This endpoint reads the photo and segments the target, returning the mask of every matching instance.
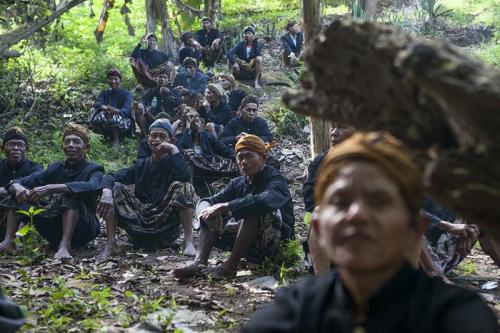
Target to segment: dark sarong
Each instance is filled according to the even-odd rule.
[[[186,149],[185,153],[193,167],[194,177],[200,176],[213,178],[216,180],[221,178],[228,177],[232,178],[240,175],[236,163],[234,159],[226,158],[216,155],[213,156],[213,160],[209,161],[202,156],[198,154],[192,149]]]
[[[424,243],[430,254],[434,263],[443,273],[447,273],[459,264],[466,256],[461,255],[458,250],[459,242],[459,238],[447,232],[443,232],[435,239],[429,239],[424,236]],[[474,238],[461,239],[461,241],[466,243],[465,245],[468,256],[477,240]]]
[[[183,208],[194,209],[195,193],[193,186],[189,183],[185,182],[175,181],[170,186],[165,196],[161,201],[154,203],[143,203],[130,191],[122,183],[116,183],[113,190],[115,205],[115,212],[119,221],[119,226],[123,228],[136,244],[140,246],[163,245],[169,245],[180,237],[182,229],[179,217],[179,210]]]
[[[236,79],[243,80],[250,80],[255,78],[255,59],[252,59],[248,62],[245,61],[238,58],[236,61],[240,68],[240,72],[234,72],[234,76]]]
[[[160,65],[153,69],[150,69],[148,65],[140,58],[134,59],[133,57],[130,62],[134,75],[139,83],[145,87],[150,88],[157,86],[157,78],[160,72],[162,72],[166,70],[169,74],[169,81],[173,83],[175,71],[172,64],[168,61]]]
[[[105,131],[104,135],[110,135],[111,128],[118,128],[121,136],[126,136],[131,134],[132,126],[132,119],[124,117],[118,114],[113,115],[109,115],[105,112],[100,111],[93,108],[91,111],[91,119],[90,123],[91,127],[96,129],[100,127]]]
[[[221,45],[219,43],[219,47],[216,49],[212,47],[213,46],[203,48],[202,53],[202,60],[205,66],[208,67],[213,67],[220,59],[223,53]]]

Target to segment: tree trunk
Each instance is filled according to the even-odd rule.
[[[155,16],[155,5],[154,7],[155,0],[145,0],[146,20],[146,33],[155,33],[156,31]]]
[[[365,18],[371,21],[376,21],[377,15],[377,6],[378,0],[363,0],[362,3],[362,7],[364,15]]]
[[[109,9],[113,8],[114,4],[114,0],[105,0],[101,12],[98,25],[95,31],[94,32],[97,42],[101,42],[103,40],[103,36],[107,23],[109,16]]]
[[[421,41],[387,26],[347,21],[334,21],[325,31],[321,38],[316,38],[309,46],[305,61],[307,68],[300,90],[287,92],[282,99],[294,111],[323,118],[347,122],[362,130],[388,130],[407,144],[412,150],[425,176],[425,182],[429,194],[472,223],[476,223],[489,230],[496,239],[500,239],[500,144],[498,132],[500,125],[500,73],[478,61],[463,51],[443,41]]]
[[[0,55],[4,54],[8,49],[16,44],[22,40],[27,38],[55,20],[68,11],[79,4],[86,0],[71,0],[62,2],[51,14],[46,17],[40,19],[32,24],[22,26],[14,30],[6,32],[0,35]]]
[[[319,33],[321,27],[320,18],[320,0],[301,0],[302,12],[302,24],[305,42],[307,43],[313,39],[313,37]],[[314,117],[310,117],[311,141],[311,153],[313,157],[325,151],[329,148],[328,133],[328,123],[323,120]]]

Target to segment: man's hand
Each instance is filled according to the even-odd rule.
[[[9,188],[9,192],[15,196],[18,201],[22,202],[26,202],[28,199],[29,193],[30,193],[29,189],[26,188],[20,184],[17,183],[13,183]]]
[[[234,63],[233,68],[234,71],[239,72],[240,70],[240,66],[236,63]]]
[[[188,89],[185,88],[181,86],[176,87],[174,88],[182,94],[184,94],[188,93]]]
[[[108,105],[107,107],[106,105],[106,112],[111,115],[115,115],[119,114],[119,110],[114,107]]]
[[[202,101],[202,104],[205,109],[209,109],[210,108],[210,104],[205,97]]]
[[[28,198],[29,201],[33,202],[37,202],[43,197],[55,192],[56,186],[55,188],[54,184],[49,184],[51,185],[47,185],[33,188],[30,192]]]
[[[169,93],[169,88],[165,86],[161,86],[163,87],[160,87],[159,91],[161,92],[159,93]]]
[[[205,220],[206,220],[220,216],[228,212],[229,210],[229,203],[225,202],[227,203],[221,203],[213,205],[207,208],[203,211],[201,212],[200,216]]]
[[[97,208],[97,212],[102,218],[107,219],[111,216],[110,215],[114,213],[114,200],[112,190],[110,189],[105,188],[102,192],[101,199],[99,203]]]
[[[179,153],[179,152],[178,148],[174,145],[170,143],[164,142],[155,147],[156,151],[163,154],[167,153],[168,154],[173,155]]]
[[[221,40],[218,38],[213,41],[211,46],[215,49],[218,48],[219,44]]]

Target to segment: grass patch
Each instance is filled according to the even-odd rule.
[[[464,259],[457,267],[457,269],[460,273],[462,275],[468,276],[475,275],[477,274],[475,262],[470,259]]]

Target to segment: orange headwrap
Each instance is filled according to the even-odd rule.
[[[260,137],[250,134],[246,134],[240,138],[237,142],[235,146],[235,151],[237,152],[243,149],[246,149],[260,154],[267,157],[267,153],[270,148],[270,145],[266,145],[264,141]]]
[[[423,183],[421,175],[419,171],[413,162],[410,155],[401,142],[389,134],[381,132],[358,132],[351,137],[334,148],[326,155],[318,171],[318,177],[315,192],[315,199],[317,203],[320,203],[327,188],[335,178],[340,170],[349,162],[356,161],[364,161],[372,163],[378,167],[396,183],[411,213],[416,214],[421,206],[423,198]]]
[[[69,135],[76,135],[81,138],[84,142],[88,144],[89,142],[89,136],[87,128],[84,126],[74,123],[71,122],[66,126],[63,132],[63,138],[64,138]]]

